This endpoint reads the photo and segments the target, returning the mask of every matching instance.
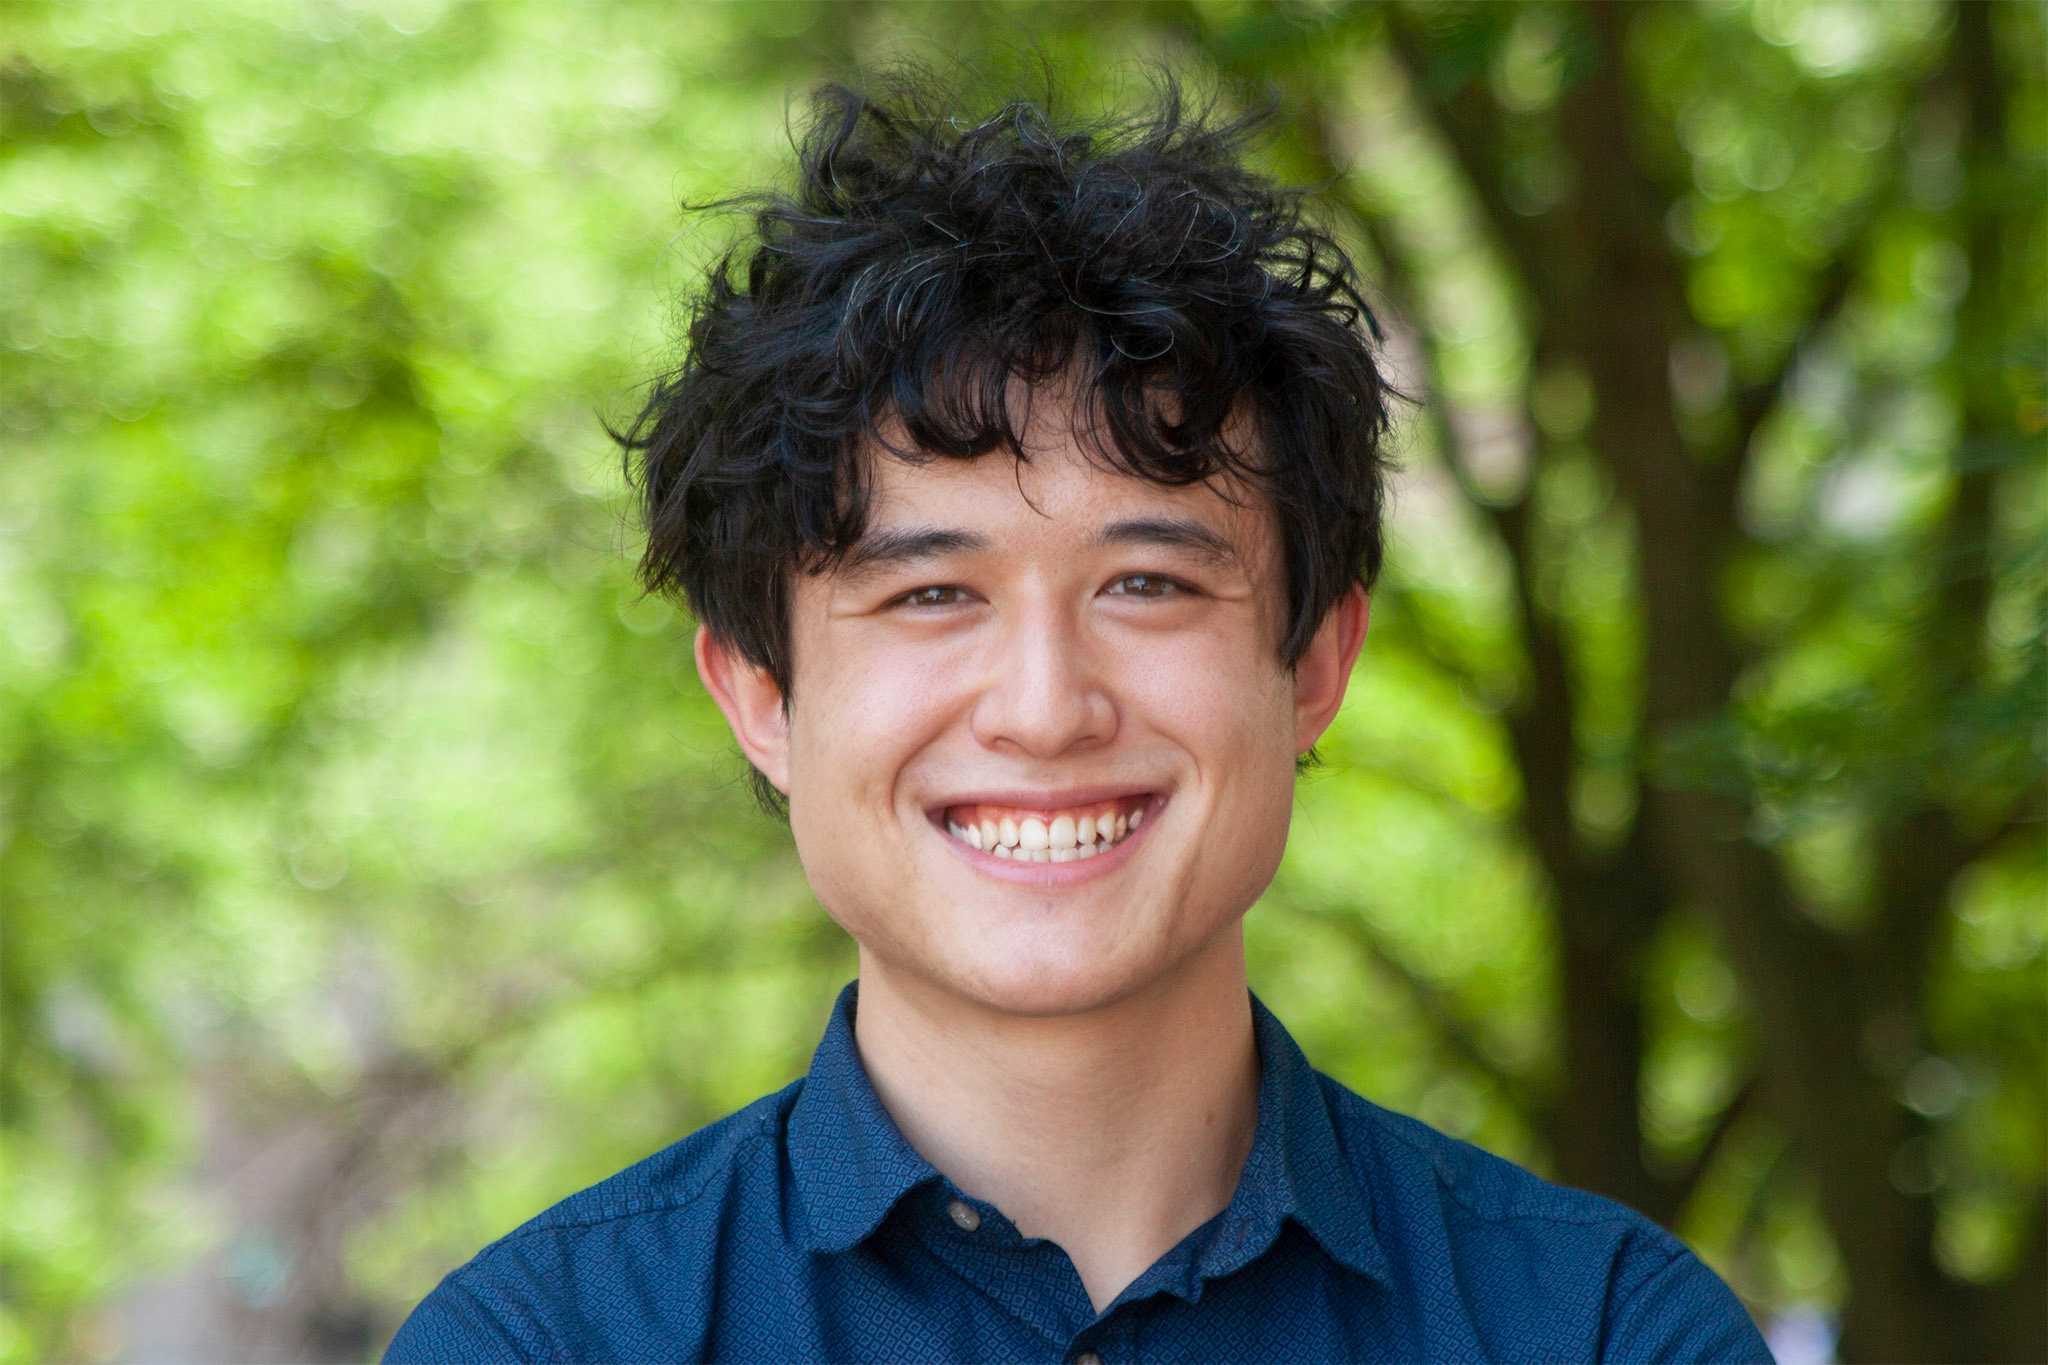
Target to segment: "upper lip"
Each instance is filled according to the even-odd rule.
[[[1025,787],[987,788],[951,794],[940,799],[932,808],[936,813],[957,806],[984,805],[1031,810],[1057,810],[1097,804],[1117,799],[1153,794],[1162,788],[1129,783],[1106,783],[1084,786],[1059,788]]]

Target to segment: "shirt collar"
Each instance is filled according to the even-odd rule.
[[[939,1174],[905,1140],[877,1097],[858,1054],[853,1027],[858,981],[851,982],[840,992],[789,1121],[788,1147],[795,1183],[804,1208],[810,1249],[833,1253],[846,1251],[868,1237],[906,1193]]]
[[[1392,1270],[1375,1231],[1369,1194],[1343,1147],[1323,1082],[1279,1019],[1253,994],[1251,1001],[1260,1066],[1257,1125],[1252,1148],[1237,1190],[1223,1217],[1224,1234],[1211,1239],[1200,1259],[1199,1271],[1206,1279],[1230,1273],[1264,1253],[1279,1236],[1286,1219],[1301,1225],[1331,1257],[1357,1272],[1387,1282]]]
[[[1358,1272],[1385,1281],[1391,1272],[1374,1230],[1369,1201],[1343,1151],[1320,1080],[1280,1021],[1254,996],[1250,997],[1260,1062],[1257,1128],[1239,1185],[1196,1269],[1203,1279],[1229,1273],[1265,1253],[1290,1218],[1308,1231],[1330,1256]],[[859,1057],[853,1028],[858,982],[842,989],[789,1121],[788,1149],[811,1250],[844,1252],[867,1238],[906,1194],[940,1174],[907,1143],[879,1100]]]

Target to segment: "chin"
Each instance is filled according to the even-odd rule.
[[[972,978],[956,978],[949,988],[991,1011],[1022,1017],[1046,1018],[1079,1015],[1110,1007],[1155,988],[1185,970],[1199,951],[1182,956],[1163,951],[1168,945],[1153,943],[1154,953],[1117,955],[1113,944],[1061,942],[1049,943],[1012,942],[972,963]]]
[[[955,959],[943,973],[924,973],[930,987],[988,1012],[1027,1018],[1048,1018],[1081,1014],[1108,1006],[1142,989],[1158,975],[1137,963],[1105,961],[1099,953],[1080,953],[1039,945],[1011,943],[976,957]]]
[[[1012,973],[990,983],[980,992],[983,1004],[991,1010],[1022,1017],[1051,1018],[1087,1013],[1112,1004],[1131,992],[1127,983],[1074,973]]]

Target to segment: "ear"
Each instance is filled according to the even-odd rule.
[[[1362,585],[1354,581],[1327,613],[1294,671],[1296,732],[1295,748],[1298,755],[1312,747],[1332,722],[1345,695],[1352,671],[1366,634],[1369,616],[1369,598]]]
[[[781,690],[767,671],[749,662],[729,643],[700,625],[695,635],[695,657],[699,677],[725,717],[744,756],[782,793],[788,793],[789,725]]]

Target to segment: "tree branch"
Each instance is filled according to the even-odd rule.
[[[1469,505],[1494,528],[1513,566],[1512,589],[1533,691],[1511,712],[1507,723],[1524,781],[1523,824],[1560,897],[1567,896],[1580,871],[1580,853],[1570,818],[1571,777],[1575,760],[1574,707],[1570,672],[1561,635],[1534,595],[1535,555],[1528,497],[1506,505],[1482,494],[1474,480],[1443,395],[1441,350],[1427,331],[1418,329],[1417,336],[1432,399],[1423,406],[1448,471]],[[1414,276],[1377,216],[1341,183],[1332,129],[1319,117],[1307,126],[1311,149],[1336,187],[1331,194],[1391,273],[1406,281]],[[1413,291],[1389,280],[1398,307],[1411,318],[1415,316]],[[1525,426],[1535,429],[1525,410]]]
[[[1538,299],[1544,299],[1549,272],[1543,268],[1546,258],[1532,220],[1514,210],[1504,194],[1499,155],[1491,134],[1500,126],[1503,112],[1486,100],[1476,86],[1468,85],[1443,103],[1432,98],[1424,75],[1430,63],[1421,41],[1402,10],[1389,6],[1385,28],[1388,54],[1403,74],[1413,108],[1452,155],[1475,201],[1481,206],[1485,227],[1523,282]]]
[[[1381,974],[1399,985],[1448,1051],[1489,1081],[1534,1133],[1546,1134],[1550,1127],[1550,1104],[1535,1092],[1530,1083],[1498,1062],[1480,1042],[1480,1031],[1460,1010],[1445,991],[1402,961],[1356,912],[1325,912],[1289,907],[1296,916],[1333,931],[1348,942]]]
[[[1761,1086],[1754,1075],[1744,1080],[1717,1116],[1701,1146],[1683,1170],[1670,1180],[1671,1208],[1674,1216],[1688,1205],[1730,1137],[1752,1110],[1758,1098]]]

